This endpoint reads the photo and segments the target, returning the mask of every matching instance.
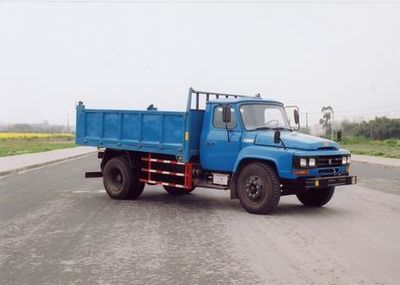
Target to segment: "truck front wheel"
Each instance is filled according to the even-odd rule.
[[[274,169],[270,166],[259,162],[255,162],[244,167],[239,174],[237,192],[240,203],[248,212],[258,214],[268,214],[276,208],[280,199],[281,191],[279,179]]]
[[[108,160],[104,167],[103,172],[103,183],[107,193],[111,198],[116,199],[135,199],[139,197],[143,191],[144,187],[144,183],[139,182],[139,177],[130,166],[127,158],[123,157],[115,157]]]
[[[303,205],[310,207],[320,207],[324,205],[329,202],[333,195],[335,190],[335,187],[330,187],[326,188],[311,190],[305,190],[297,194],[297,197]]]

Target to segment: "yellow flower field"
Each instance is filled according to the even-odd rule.
[[[0,133],[0,140],[4,141],[5,140],[26,140],[30,141],[31,140],[73,140],[74,136],[73,134],[65,133],[57,133],[53,134],[47,133]]]

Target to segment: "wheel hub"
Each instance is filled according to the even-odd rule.
[[[262,180],[257,176],[250,176],[246,181],[246,187],[245,191],[248,198],[253,201],[256,201],[260,199],[264,191],[264,186],[263,188]]]
[[[122,177],[119,173],[116,177],[117,182],[122,182]]]
[[[123,182],[123,178],[122,174],[120,170],[116,168],[117,169],[113,169],[111,173],[111,178],[112,188],[117,191],[120,189],[121,189]]]

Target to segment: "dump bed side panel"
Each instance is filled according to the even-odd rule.
[[[186,113],[182,112],[140,111],[100,110],[91,109],[87,109],[82,105],[78,105],[77,110],[76,144],[83,145],[137,151],[177,155],[183,157],[189,148],[185,143],[186,117]]]

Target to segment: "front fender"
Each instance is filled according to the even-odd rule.
[[[275,147],[259,146],[255,145],[251,145],[244,148],[240,151],[234,166],[233,172],[236,173],[241,163],[245,160],[260,160],[269,161],[275,164],[278,176],[281,178],[289,179],[293,178],[291,170],[293,158],[293,154],[292,150]]]

